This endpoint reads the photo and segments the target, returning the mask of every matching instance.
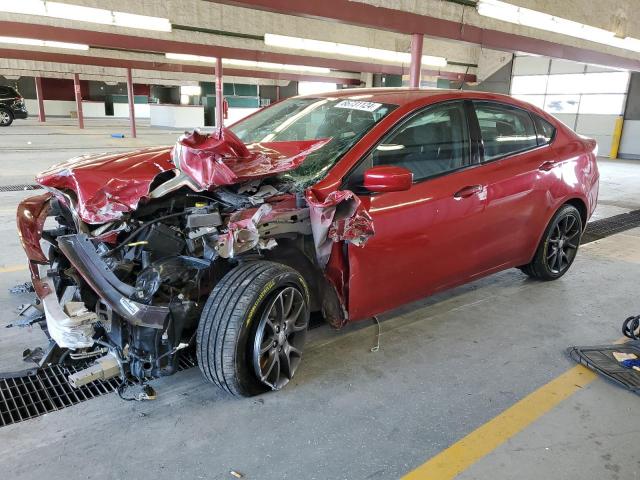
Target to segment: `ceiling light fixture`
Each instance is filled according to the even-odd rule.
[[[216,64],[216,57],[201,56],[188,54],[172,53],[165,53],[165,58],[175,60],[190,61],[194,62],[209,63]]]
[[[497,0],[480,0],[477,5],[477,10],[480,15],[511,23],[570,36],[581,39],[631,51],[640,52],[640,40],[632,37],[619,38],[613,32],[533,10],[521,7]]]
[[[331,72],[330,68],[300,65],[285,64],[266,62],[252,61],[232,59],[223,59],[223,64],[239,66],[251,68],[260,68],[272,70],[297,71],[313,73],[322,73],[327,74]]]
[[[309,39],[268,33],[266,33],[264,39],[265,45],[276,47],[325,53],[335,55],[340,55],[398,63],[410,63],[411,57],[410,53],[379,49],[347,44]],[[444,67],[447,65],[447,60],[443,57],[424,55],[422,58],[422,64],[431,66]]]
[[[51,41],[46,41],[35,39],[12,37],[0,37],[0,43],[11,44],[15,44],[33,46],[55,48],[79,50],[89,50],[89,45]]]
[[[1,0],[0,5],[0,12],[45,16],[56,18],[139,29],[171,32],[171,22],[165,18],[147,16],[103,9],[42,0]]]
[[[329,68],[288,64],[284,64],[234,59],[223,59],[223,65],[230,65],[248,68],[260,68],[270,70],[290,71],[295,72],[322,73],[328,73],[332,72]],[[188,54],[170,53],[165,53],[166,59],[189,61],[195,62],[215,64],[216,58],[214,57],[200,56]]]

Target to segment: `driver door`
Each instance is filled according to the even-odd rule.
[[[365,318],[423,297],[439,290],[461,283],[473,276],[480,264],[475,255],[473,247],[477,232],[481,231],[481,216],[485,208],[486,186],[478,176],[478,168],[469,168],[475,155],[475,144],[471,141],[467,110],[470,106],[461,100],[430,106],[416,113],[388,135],[365,160],[358,172],[377,165],[392,165],[407,168],[413,172],[414,182],[410,190],[397,192],[363,193],[360,197],[372,218],[375,232],[364,247],[348,246],[348,254],[350,269],[349,292],[349,311],[351,320]]]

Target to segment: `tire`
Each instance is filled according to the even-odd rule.
[[[581,216],[577,208],[566,203],[556,213],[550,221],[544,233],[531,263],[520,268],[524,273],[533,278],[546,281],[555,280],[563,276],[570,268],[577,254],[583,229]]]
[[[199,367],[207,380],[234,396],[252,396],[271,390],[278,390],[288,383],[300,362],[309,319],[309,294],[306,282],[296,270],[282,264],[265,261],[253,261],[241,265],[228,272],[214,288],[203,309],[196,335]],[[268,362],[273,362],[269,374],[262,379],[260,368]],[[290,316],[283,313],[281,321],[274,318],[289,305]],[[283,325],[281,329],[276,333],[274,325]],[[264,344],[268,350],[261,355]],[[278,371],[275,379],[276,361]]]
[[[14,118],[12,112],[6,109],[0,109],[0,127],[6,127],[10,126],[13,122]]]

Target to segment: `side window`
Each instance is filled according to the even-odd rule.
[[[0,98],[5,98],[9,97],[9,90],[7,87],[1,86],[0,87]]]
[[[548,122],[537,115],[533,115],[535,125],[537,133],[538,143],[540,145],[545,145],[551,143],[555,135],[556,130],[554,126]]]
[[[530,115],[527,111],[505,105],[488,103],[474,102],[475,109],[479,124],[484,147],[484,160],[488,161],[527,150],[538,146],[536,131]]]
[[[410,119],[397,130],[385,139],[378,145],[373,153],[373,165],[391,165],[404,167],[412,171],[416,181],[431,177],[461,168],[469,164],[470,143],[465,110],[462,102],[453,102],[427,108]]]

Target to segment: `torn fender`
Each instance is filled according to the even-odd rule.
[[[372,218],[362,205],[360,199],[350,190],[333,191],[322,202],[317,198],[312,189],[306,191],[306,200],[310,209],[311,224],[318,261],[322,268],[326,266],[330,256],[333,242],[345,241],[358,246],[363,246],[369,237],[375,234]]]
[[[43,228],[50,209],[50,203],[52,196],[49,192],[41,195],[29,197],[21,201],[18,206],[16,218],[18,234],[25,253],[30,261],[47,265],[48,261],[42,250],[40,243],[42,236]]]

